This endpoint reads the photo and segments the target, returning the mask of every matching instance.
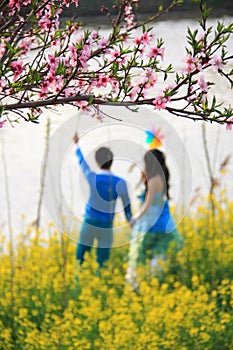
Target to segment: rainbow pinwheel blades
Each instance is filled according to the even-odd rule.
[[[146,133],[146,141],[145,139],[146,144],[148,144],[150,149],[158,148],[162,146],[162,140],[164,137],[164,136],[161,132],[161,128],[158,128],[157,130],[154,128],[151,129],[153,130],[147,130]]]

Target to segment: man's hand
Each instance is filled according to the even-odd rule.
[[[76,132],[73,137],[73,141],[74,143],[78,143],[79,139],[77,132]]]

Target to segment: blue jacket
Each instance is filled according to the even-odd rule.
[[[85,221],[101,227],[111,227],[113,222],[115,211],[116,201],[119,196],[122,201],[126,218],[129,222],[132,216],[129,197],[127,187],[125,180],[113,174],[109,171],[101,171],[100,173],[96,173],[91,170],[85,160],[81,151],[80,147],[78,145],[76,152],[80,164],[83,172],[89,184],[90,189],[90,193],[88,201],[86,205],[85,212]]]

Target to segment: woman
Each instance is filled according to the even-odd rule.
[[[171,216],[168,203],[169,195],[169,172],[165,162],[165,158],[162,152],[157,149],[153,149],[148,151],[147,151],[144,157],[145,166],[144,179],[145,189],[139,197],[142,203],[140,209],[133,217],[130,224],[133,225],[133,229],[131,233],[131,240],[129,254],[129,263],[126,278],[129,283],[134,287],[137,287],[136,274],[137,263],[145,263],[146,259],[150,259],[152,266],[159,268],[159,260],[166,260],[166,254],[171,242],[175,243],[174,245],[178,250],[181,244],[181,240],[175,224]]]

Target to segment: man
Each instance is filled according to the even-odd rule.
[[[132,216],[129,197],[127,187],[125,180],[115,175],[111,171],[111,167],[113,159],[113,155],[110,149],[103,147],[99,148],[96,152],[95,157],[97,164],[100,169],[98,173],[93,172],[89,167],[84,158],[80,148],[77,132],[72,139],[76,145],[76,152],[81,168],[90,187],[90,193],[88,201],[86,205],[84,218],[80,233],[79,241],[77,246],[76,257],[80,264],[82,264],[84,260],[85,251],[90,251],[93,245],[94,239],[97,239],[97,259],[100,269],[109,258],[113,239],[113,222],[114,218],[116,201],[119,196],[122,200],[126,218],[130,223]]]

